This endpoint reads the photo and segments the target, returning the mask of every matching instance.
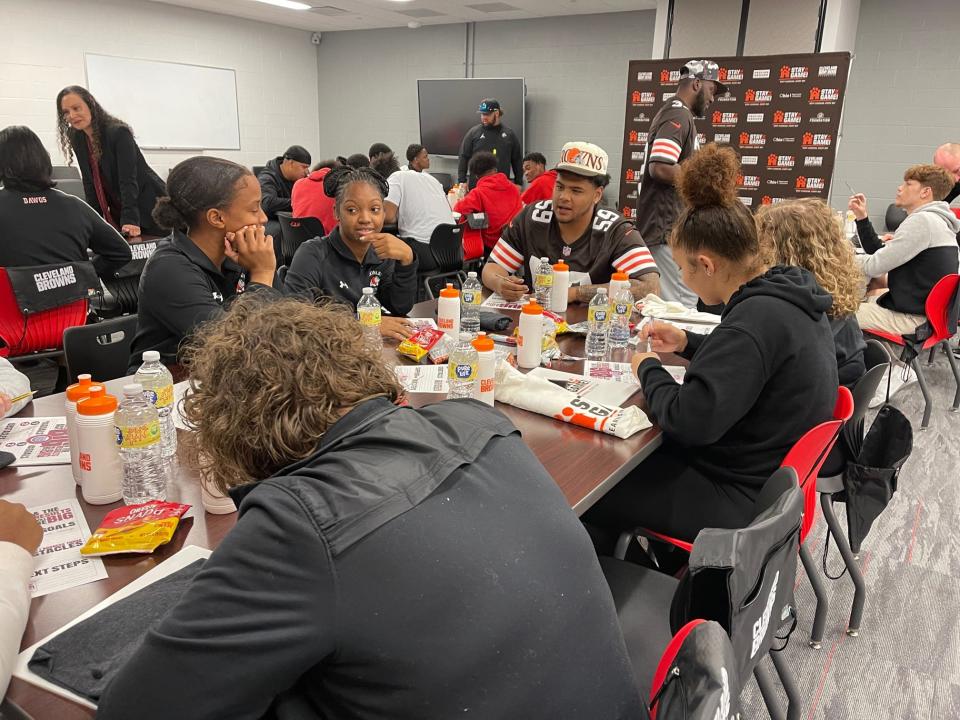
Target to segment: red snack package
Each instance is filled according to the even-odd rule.
[[[151,501],[146,503],[118,508],[107,514],[100,525],[80,551],[84,556],[98,556],[130,552],[135,553],[150,553],[172,538],[182,516],[190,509],[190,505],[158,501]]]

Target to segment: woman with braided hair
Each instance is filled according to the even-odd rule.
[[[735,195],[739,163],[732,149],[710,144],[680,165],[677,187],[685,206],[673,230],[669,245],[685,284],[707,304],[724,304],[720,324],[708,335],[691,334],[663,321],[643,327],[640,340],[651,340],[654,352],[637,353],[632,361],[645,395],[649,416],[659,424],[664,435],[662,446],[587,512],[583,519],[616,539],[619,532],[639,525],[691,542],[703,527],[738,528],[748,524],[760,489],[798,439],[812,427],[831,418],[838,387],[837,364],[828,313],[834,301],[807,269],[785,266],[767,267],[753,217]],[[657,353],[676,352],[691,361],[681,385],[663,368]]]
[[[412,323],[398,316],[408,313],[416,299],[417,277],[417,260],[409,245],[393,235],[381,232],[384,221],[384,200],[389,190],[387,182],[375,171],[367,167],[356,168],[342,167],[331,170],[324,179],[324,192],[335,199],[334,210],[339,224],[326,237],[309,240],[297,249],[286,275],[283,289],[286,294],[306,296],[326,296],[354,307],[360,300],[363,288],[372,287],[381,304],[394,317],[384,317],[381,326],[383,336],[398,339],[408,337],[413,331]]]

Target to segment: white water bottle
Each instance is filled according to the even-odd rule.
[[[137,382],[123,386],[124,399],[116,412],[116,441],[119,447],[123,468],[122,496],[126,505],[134,505],[154,500],[166,500],[166,476],[163,463],[160,420],[157,410],[145,395],[142,385]]]
[[[365,340],[369,347],[376,351],[382,350],[381,324],[382,320],[382,307],[375,295],[373,287],[364,287],[362,291],[362,296],[357,306],[357,315],[362,328]]]
[[[88,396],[90,388],[93,384],[90,374],[82,374],[77,377],[78,382],[67,387],[65,394],[65,415],[69,440],[72,471],[75,482],[79,485],[81,481],[79,458],[79,450],[76,426],[76,406],[78,401]]]
[[[618,291],[624,289],[630,292],[631,286],[629,276],[624,273],[618,272],[611,273],[611,278],[609,284],[609,297],[612,301]]]
[[[454,340],[458,338],[460,330],[460,295],[458,290],[454,288],[452,283],[447,283],[445,288],[440,291],[440,297],[438,303],[438,328],[444,332]]]
[[[543,308],[548,310],[552,309],[552,296],[554,280],[553,273],[553,268],[547,257],[541,257],[533,280],[535,296],[537,303]]]
[[[88,397],[81,399],[77,402],[77,430],[82,492],[85,501],[92,504],[108,504],[120,500],[122,496],[123,469],[116,438],[115,417],[117,398],[108,394],[102,385],[91,385]]]
[[[600,361],[605,359],[607,348],[607,334],[609,319],[609,300],[606,287],[599,287],[588,307],[588,331],[585,343],[585,353],[588,359]]]
[[[474,398],[493,406],[495,397],[495,368],[496,361],[494,341],[481,331],[472,343],[478,354],[478,377],[474,389]]]
[[[553,281],[550,310],[559,313],[566,311],[568,304],[569,278],[569,266],[560,259],[553,267]]]
[[[160,353],[156,351],[145,351],[142,356],[143,362],[133,379],[142,385],[145,397],[153,404],[158,413],[161,432],[161,450],[164,461],[169,461],[176,456],[177,446],[177,432],[174,420],[174,402],[173,379],[171,373],[160,361]]]
[[[607,344],[608,350],[622,349],[627,347],[630,337],[630,320],[633,308],[633,297],[629,287],[624,287],[611,282],[612,292],[610,298],[610,315],[607,338]]]
[[[448,381],[449,385],[448,398],[473,398],[477,382],[479,358],[477,352],[471,344],[471,335],[463,331],[459,336],[457,344],[450,354],[448,362]]]
[[[543,308],[532,299],[522,307],[520,315],[517,358],[518,366],[527,369],[539,367],[541,360],[543,333]]]
[[[482,286],[475,271],[471,271],[462,287],[461,298],[461,308],[460,327],[462,331],[467,332],[472,336],[476,336],[480,328],[480,308],[482,300]]]

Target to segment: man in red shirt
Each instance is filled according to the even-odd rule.
[[[507,226],[523,207],[520,197],[519,188],[502,173],[498,171],[497,158],[491,153],[483,151],[474,154],[469,161],[469,175],[478,178],[477,186],[455,205],[454,211],[460,213],[465,224],[463,235],[464,255],[467,260],[476,258],[493,248],[500,238],[502,229]],[[487,223],[485,228],[479,230],[470,228],[467,216],[476,213],[485,213]]]
[[[317,164],[309,175],[296,183],[293,188],[291,197],[292,213],[294,217],[313,217],[319,219],[326,233],[330,233],[338,223],[334,213],[334,199],[324,195],[323,180],[330,171],[340,163],[335,160],[328,160]]]
[[[522,193],[521,199],[525,206],[539,201],[552,199],[557,173],[555,169],[546,172],[546,159],[544,155],[538,152],[532,152],[524,156],[522,165],[524,178],[528,185],[527,189]]]

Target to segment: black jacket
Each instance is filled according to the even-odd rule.
[[[160,351],[162,363],[176,363],[179,345],[199,324],[216,316],[233,297],[245,289],[269,289],[256,283],[246,284],[246,271],[230,260],[225,258],[221,269],[216,268],[213,263],[188,236],[178,230],[162,241],[145,266],[139,282],[139,302],[137,331],[131,347],[130,368],[133,373],[141,364],[143,352],[149,350]]]
[[[127,224],[136,225],[146,232],[158,234],[162,232],[151,218],[157,199],[165,194],[165,183],[148,165],[129,128],[124,125],[106,129],[101,140],[101,155],[99,164],[105,183],[104,192],[118,200],[120,204],[119,217],[113,217],[121,226]],[[70,130],[68,135],[82,175],[85,195],[88,204],[104,216],[95,191],[86,137],[83,132]]]
[[[498,170],[509,178],[512,170],[514,184],[521,185],[523,176],[522,165],[522,150],[520,141],[514,131],[502,124],[496,127],[489,127],[479,124],[469,130],[462,140],[459,156],[458,175],[458,183],[466,182],[469,160],[475,152],[485,151],[495,153],[498,163]]]
[[[739,288],[724,308],[720,325],[708,336],[687,333],[688,343],[683,355],[691,359],[683,384],[677,384],[657,360],[649,359],[640,364],[639,375],[651,414],[661,427],[668,442],[681,446],[691,465],[715,480],[737,484],[754,495],[785,457],[790,448],[807,430],[831,418],[838,391],[837,361],[831,328],[825,313],[832,305],[832,297],[816,284],[812,274],[802,268],[777,266]]]
[[[396,407],[380,397],[355,407],[324,435],[315,454],[261,482],[233,491],[240,517],[179,602],[126,663],[101,699],[97,718],[240,720],[268,715],[279,720],[443,719],[458,717],[537,720],[644,718],[612,599],[587,534],[555,484],[504,416],[474,400],[446,401],[420,410]]]
[[[277,212],[288,212],[292,210],[291,197],[294,183],[285,179],[280,168],[284,157],[278,157],[269,161],[265,167],[260,172],[257,177],[260,184],[262,193],[261,206],[269,220],[277,220]]]
[[[89,260],[88,248],[94,252],[93,264],[100,277],[109,277],[131,260],[131,248],[117,231],[103,220],[93,209],[78,198],[53,189],[37,192],[25,192],[9,189],[0,189],[0,267],[12,267],[42,265]]]
[[[944,199],[945,202],[950,203],[960,195],[960,181],[958,181]]]
[[[297,249],[286,275],[283,290],[285,294],[308,295],[315,291],[356,308],[361,297],[363,287],[372,286],[380,303],[393,315],[403,315],[410,311],[416,301],[418,261],[415,254],[412,264],[404,266],[394,260],[380,260],[373,249],[369,248],[362,264],[358,262],[341,238],[338,226],[327,237],[308,240]]]
[[[866,345],[862,332],[855,315],[851,315],[844,318],[836,318],[830,320],[834,341],[838,370],[838,379],[840,384],[851,388],[866,372],[864,357]]]

